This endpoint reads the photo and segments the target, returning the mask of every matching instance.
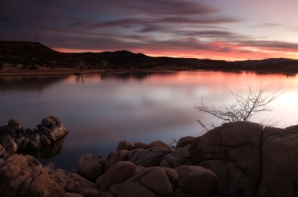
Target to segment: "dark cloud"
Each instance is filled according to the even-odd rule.
[[[126,49],[136,52],[168,50],[187,51],[191,50],[206,51],[222,53],[229,53],[236,50],[240,53],[249,53],[249,49],[242,49],[246,46],[258,48],[273,48],[277,50],[296,50],[298,46],[296,43],[289,43],[277,41],[257,41],[251,37],[234,32],[229,29],[224,29],[222,25],[231,24],[237,24],[244,21],[241,19],[223,15],[219,7],[210,6],[207,1],[200,0],[196,1],[190,0],[153,0],[149,1],[139,0],[114,1],[100,0],[90,0],[86,1],[80,0],[53,0],[49,1],[43,0],[12,0],[8,1],[0,1],[0,31],[1,39],[16,40],[34,40],[37,35],[40,42],[54,48],[61,48],[89,50],[115,50]],[[273,23],[262,23],[257,26],[267,28],[278,27],[279,24]]]

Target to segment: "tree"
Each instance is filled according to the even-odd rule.
[[[239,90],[237,92],[233,92],[227,88],[232,95],[234,99],[233,103],[224,104],[219,107],[215,107],[214,105],[210,106],[206,106],[204,103],[204,97],[201,96],[200,101],[196,103],[194,108],[199,112],[207,113],[213,116],[222,121],[222,123],[230,122],[245,121],[249,121],[256,113],[273,111],[269,104],[282,94],[279,87],[277,90],[270,91],[270,85],[264,87],[262,83],[259,88],[256,88],[252,85],[247,85],[248,92],[247,95],[242,94]],[[212,123],[208,125],[203,124],[200,120],[197,120],[201,125],[204,128],[208,131],[208,127],[213,127],[217,126]]]

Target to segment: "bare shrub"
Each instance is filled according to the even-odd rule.
[[[273,108],[269,107],[269,104],[282,94],[279,87],[277,90],[270,90],[271,85],[264,86],[261,83],[259,88],[255,88],[252,84],[246,86],[248,91],[247,94],[244,94],[239,91],[234,92],[227,88],[228,91],[232,94],[234,101],[231,103],[223,104],[222,106],[216,107],[214,105],[206,106],[204,102],[204,98],[202,95],[198,102],[196,102],[194,107],[197,112],[201,112],[209,114],[213,116],[222,121],[222,123],[230,122],[245,121],[250,121],[251,117],[258,113],[263,112],[267,112],[272,111]],[[210,127],[212,128],[218,126],[213,123],[204,124],[199,120],[197,120],[201,125],[204,129],[208,131]],[[272,120],[270,120],[272,125],[276,123],[272,123]]]

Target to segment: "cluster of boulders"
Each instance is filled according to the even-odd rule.
[[[0,128],[0,143],[7,151],[12,152],[16,152],[19,150],[27,149],[34,150],[38,150],[45,146],[49,146],[57,140],[65,136],[68,132],[68,131],[61,122],[58,117],[54,116],[50,116],[43,119],[41,123],[42,124],[38,124],[36,129],[24,129],[18,121],[11,119],[8,121],[8,125],[2,126]]]
[[[115,150],[109,154],[107,160],[100,156],[87,154],[80,157],[77,163],[77,172],[71,172],[61,169],[55,169],[50,165],[42,167],[40,163],[31,156],[6,152],[4,147],[0,146],[0,196],[45,196],[78,197],[136,197],[140,196],[157,197],[275,197],[293,197],[298,196],[298,161],[298,126],[294,126],[283,129],[263,126],[259,124],[247,122],[235,122],[224,124],[199,137],[192,137],[188,136],[180,139],[174,149],[160,141],[156,141],[149,144],[138,142],[133,144],[128,141],[121,141]]]

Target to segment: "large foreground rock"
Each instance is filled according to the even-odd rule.
[[[258,188],[257,197],[269,197],[273,196],[278,197],[294,197],[298,196],[298,131],[291,128],[298,128],[297,127],[290,127],[291,130],[282,129],[269,127],[265,128],[261,143],[262,143],[262,158],[261,177],[260,187]]]
[[[240,196],[245,197],[251,197],[256,195],[256,193],[259,181],[261,164],[261,151],[260,142],[263,130],[263,126],[259,124],[246,122],[237,122],[233,123],[228,123],[209,131],[209,132],[193,141],[192,146],[192,157],[195,163],[214,172],[218,178],[219,184],[218,193],[225,196],[238,197]]]

